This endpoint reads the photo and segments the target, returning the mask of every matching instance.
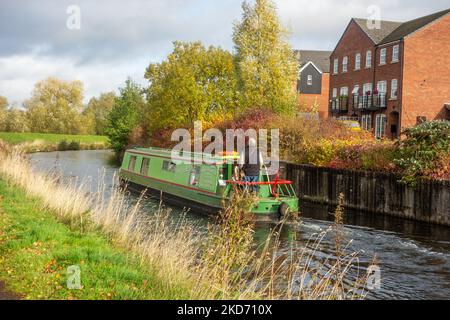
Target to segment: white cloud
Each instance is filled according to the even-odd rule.
[[[36,82],[49,77],[55,77],[66,80],[81,80],[84,85],[86,102],[93,96],[97,95],[102,92],[112,91],[116,91],[118,87],[122,86],[128,76],[142,85],[146,83],[143,77],[145,69],[149,62],[145,59],[130,61],[123,61],[117,64],[113,65],[106,63],[97,63],[93,65],[86,65],[76,66],[76,59],[66,58],[44,57],[37,55],[15,55],[0,59],[0,70],[2,70],[0,77],[0,95],[7,96],[10,103],[20,105],[30,96]]]

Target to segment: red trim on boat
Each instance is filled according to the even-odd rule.
[[[284,180],[280,180],[268,182],[254,182],[238,181],[228,180],[227,183],[241,185],[247,185],[251,186],[256,185],[272,185],[289,184],[293,184],[293,182],[292,181]]]

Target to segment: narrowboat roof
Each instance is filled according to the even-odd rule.
[[[209,156],[211,155],[205,153],[191,152],[183,152],[178,155],[181,157],[192,158],[199,157],[203,157],[203,159],[216,160],[220,161],[227,160],[235,160],[239,159],[239,154],[236,152],[229,153],[229,152],[220,153],[214,156]],[[127,150],[127,152],[140,154],[152,156],[169,157],[171,156],[172,150],[168,149],[151,147],[146,148],[142,147],[134,147]]]

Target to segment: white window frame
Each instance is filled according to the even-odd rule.
[[[365,91],[361,94],[366,95],[366,92],[369,91],[370,91],[371,95],[373,92],[373,84],[371,83],[364,83],[363,87],[363,91]],[[370,90],[367,88],[370,87]]]
[[[361,126],[363,130],[365,130],[370,131],[372,128],[372,119],[371,115],[362,115],[361,120]]]
[[[397,99],[398,97],[398,80],[396,79],[392,79],[391,82],[391,89],[390,98],[393,99]]]
[[[313,82],[313,78],[312,75],[307,75],[307,84],[308,86],[312,86]]]
[[[387,92],[387,81],[385,80],[380,80],[382,81],[378,81],[377,86],[377,90],[379,94],[386,94]],[[383,90],[379,88],[383,87]]]
[[[385,114],[378,114],[376,115],[375,128],[375,137],[378,139],[380,139],[384,137],[386,132],[386,129],[387,119]]]
[[[338,58],[336,58],[335,60],[334,58],[333,70],[333,74],[338,74],[339,62]]]
[[[381,65],[385,65],[386,64],[387,48],[382,48],[380,51],[380,60],[379,64]]]
[[[357,53],[355,57],[355,70],[360,70],[361,68],[361,54],[359,53]]]
[[[371,50],[367,50],[366,53],[365,69],[366,68],[371,68],[372,66],[372,52]]]
[[[348,87],[341,87],[340,90],[340,97],[345,96],[349,97],[348,96]]]
[[[348,72],[348,66],[349,60],[348,56],[346,56],[343,58],[342,65],[342,73],[344,73]]]
[[[398,45],[394,45],[392,51],[392,63],[399,62],[399,50],[400,46]]]

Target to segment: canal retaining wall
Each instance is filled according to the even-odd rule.
[[[340,193],[344,194],[344,204],[346,208],[374,213],[394,216],[424,222],[450,226],[450,181],[441,181],[429,180],[421,181],[415,189],[398,183],[399,177],[393,174],[363,171],[342,170],[287,163],[283,163],[282,167],[283,177],[293,181],[298,195],[301,200],[332,205],[336,205]]]

